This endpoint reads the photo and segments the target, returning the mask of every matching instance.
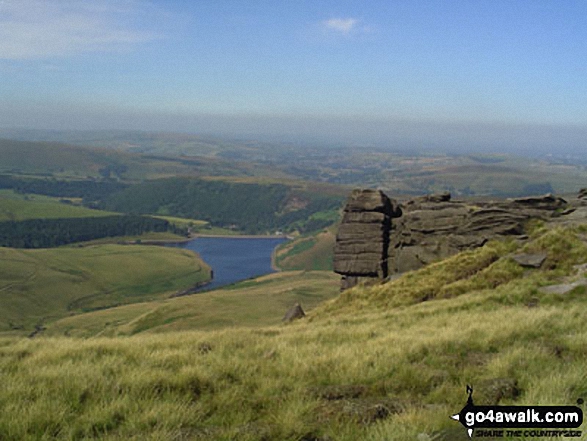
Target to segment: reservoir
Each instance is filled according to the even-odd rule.
[[[271,263],[271,257],[274,249],[280,244],[288,240],[282,237],[268,238],[199,237],[191,241],[173,246],[191,250],[199,254],[202,259],[213,269],[213,279],[210,283],[201,288],[201,290],[211,290],[240,281],[274,272]]]

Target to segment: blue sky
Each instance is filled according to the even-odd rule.
[[[390,123],[418,124],[497,127],[587,127],[587,5],[586,1],[494,0],[311,1],[207,0],[181,1],[105,0],[0,0],[0,127],[186,130],[212,130],[223,125],[250,131],[295,131],[306,123],[316,125],[316,121],[337,121],[344,127],[349,121],[369,132]]]

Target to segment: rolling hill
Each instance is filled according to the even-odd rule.
[[[449,418],[466,404],[466,384],[473,384],[475,404],[573,405],[587,394],[587,381],[584,374],[587,312],[584,266],[587,262],[586,227],[582,226],[537,227],[527,242],[492,242],[477,250],[465,252],[381,285],[355,287],[314,310],[304,319],[288,325],[228,328],[208,331],[188,330],[187,320],[175,330],[173,324],[187,308],[172,307],[172,303],[131,320],[127,332],[153,325],[157,335],[145,331],[131,337],[85,339],[41,336],[34,339],[0,338],[0,371],[5,381],[0,396],[4,411],[0,416],[0,437],[6,439],[63,439],[97,437],[110,440],[134,439],[255,440],[468,440],[463,427]],[[541,269],[524,269],[510,257],[518,252],[547,254]],[[573,281],[580,282],[564,295],[546,287]],[[166,327],[164,312],[169,310],[170,326]]]
[[[126,152],[96,147],[81,147],[63,143],[22,141],[7,139],[0,139],[0,156],[3,160],[0,164],[0,174],[27,175],[74,179],[91,178],[108,178],[134,181],[145,179],[151,179],[181,175],[204,176],[272,176],[276,178],[292,177],[282,172],[274,171],[263,166],[237,162],[228,159],[190,156],[168,156],[164,154],[152,155]]]
[[[180,249],[149,246],[98,245],[82,247],[68,247],[32,250],[20,250],[0,247],[0,304],[0,332],[29,333],[49,321],[85,311],[105,308],[123,304],[168,297],[177,291],[184,290],[210,279],[210,268],[193,253]]]
[[[100,209],[137,214],[167,215],[204,220],[215,226],[227,227],[253,234],[273,233],[277,230],[286,231],[313,231],[332,224],[338,216],[338,211],[344,199],[341,194],[325,194],[299,185],[268,183],[235,182],[223,180],[204,180],[179,177],[146,181],[129,187],[106,197],[97,205]]]
[[[213,291],[176,298],[133,304],[67,317],[48,324],[44,336],[68,335],[81,337],[134,335],[140,333],[157,333],[190,330],[217,330],[235,327],[252,327],[256,328],[280,324],[284,314],[294,303],[301,303],[306,311],[310,311],[322,302],[337,296],[339,289],[339,277],[333,273],[321,271],[307,272],[296,271],[276,273],[240,283]]]

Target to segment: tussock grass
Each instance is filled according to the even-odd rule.
[[[573,229],[557,229],[546,232],[524,248],[548,251],[550,263],[542,269],[519,271],[507,255],[520,249],[518,244],[496,244],[449,259],[379,287],[358,287],[314,311],[309,318],[287,325],[259,328],[232,328],[210,332],[192,331],[137,335],[132,337],[79,339],[70,338],[0,339],[0,371],[4,385],[0,390],[0,439],[102,439],[289,440],[318,439],[349,440],[467,439],[461,426],[448,418],[466,403],[465,384],[473,384],[477,404],[575,404],[578,397],[587,397],[587,377],[584,373],[587,332],[587,299],[583,295],[559,296],[556,301],[536,289],[543,284],[554,283],[565,268],[587,261],[587,251]],[[564,243],[569,252],[558,251],[557,243]],[[423,302],[422,293],[433,294]]]

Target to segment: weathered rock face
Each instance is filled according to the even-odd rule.
[[[388,273],[388,266],[387,262],[391,224],[391,219],[401,214],[396,202],[391,200],[379,190],[354,190],[350,196],[345,207],[342,222],[337,235],[334,257],[334,271],[344,276],[342,284],[343,289],[353,286],[363,278],[386,278]]]
[[[336,241],[334,270],[343,276],[342,289],[347,289],[365,278],[383,279],[389,275],[416,269],[464,250],[481,246],[491,239],[506,236],[524,236],[526,221],[533,218],[548,219],[559,214],[567,205],[566,201],[550,194],[542,196],[514,199],[497,202],[469,202],[452,200],[449,193],[420,197],[407,201],[400,206],[380,191],[370,190],[355,190],[348,201]]]
[[[557,215],[559,210],[566,206],[566,201],[550,194],[542,196],[514,199],[498,202],[477,202],[453,201],[448,198],[430,197],[419,198],[405,203],[404,214],[396,223],[396,227],[390,239],[389,262],[389,273],[399,273],[416,269],[464,250],[481,246],[491,239],[506,236],[521,236],[525,234],[525,222],[532,218],[546,219]]]

